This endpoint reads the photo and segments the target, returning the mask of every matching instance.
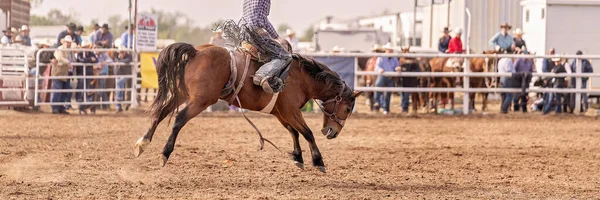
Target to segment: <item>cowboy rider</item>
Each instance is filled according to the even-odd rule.
[[[497,51],[495,52],[503,52],[505,51],[509,53],[513,52],[512,46],[513,48],[514,41],[513,37],[509,33],[508,31],[513,28],[506,22],[499,27],[501,27],[501,31],[494,35],[489,42],[492,47]]]
[[[254,84],[262,87],[265,92],[270,93],[277,93],[283,91],[283,83],[287,74],[287,68],[292,60],[291,54],[285,50],[280,44],[278,47],[279,55],[267,63],[262,66],[257,70],[253,79]],[[273,26],[269,21],[268,16],[270,13],[271,0],[243,0],[243,11],[242,22],[241,24],[255,31],[262,33],[263,37],[283,41],[277,33]]]
[[[448,50],[450,41],[453,38],[449,35],[450,31],[448,27],[444,27],[443,32],[444,35],[440,38],[439,42],[438,47],[439,52],[444,53]]]

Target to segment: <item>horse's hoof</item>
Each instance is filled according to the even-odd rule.
[[[304,164],[300,162],[296,161],[294,161],[294,163],[298,168],[303,169],[304,169]]]
[[[168,160],[168,159],[165,155],[161,154],[159,156],[160,160],[159,163],[161,167],[167,166],[166,165],[166,164]]]
[[[150,142],[150,140],[146,139],[145,140],[142,136],[136,143],[134,149],[134,153],[135,157],[139,157],[144,151],[144,150],[146,147]]]
[[[326,173],[326,167],[324,166],[316,166],[317,169],[323,173]]]

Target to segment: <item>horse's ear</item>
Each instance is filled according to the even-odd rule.
[[[354,99],[355,98],[359,96],[364,92],[362,91],[354,91],[353,94]]]

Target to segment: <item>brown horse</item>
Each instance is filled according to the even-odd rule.
[[[421,106],[428,113],[427,105],[428,107],[429,95],[425,92],[415,92],[411,93],[411,97],[413,106],[413,110],[415,113],[418,112],[418,107]],[[419,58],[401,57],[399,63],[401,66],[405,63],[417,63],[421,72],[431,72],[431,68],[429,64],[429,58]],[[418,81],[417,87],[422,87],[424,88],[429,87],[431,77],[417,77]],[[401,53],[410,53],[410,45],[406,48],[401,47]]]
[[[231,102],[237,96],[241,105],[237,102],[232,105],[255,111],[260,111],[270,105],[273,95],[267,94],[259,87],[254,85],[249,75],[254,73],[262,63],[252,60],[244,53],[236,51],[231,52],[234,56],[230,57],[230,51],[224,48],[212,45],[193,46],[185,43],[176,43],[166,47],[159,55],[157,70],[159,81],[159,88],[157,96],[152,105],[151,126],[145,135],[136,142],[134,155],[139,156],[151,141],[156,128],[160,122],[182,104],[187,102],[185,108],[178,112],[170,135],[160,156],[161,165],[165,165],[174,148],[177,136],[183,126],[191,119],[221,98]],[[320,131],[329,139],[336,138],[341,131],[347,119],[351,114],[356,98],[360,93],[353,92],[338,75],[323,64],[293,53],[293,60],[290,67],[286,85],[284,91],[278,94],[273,108],[265,111],[275,116],[278,120],[292,135],[294,149],[291,155],[293,161],[298,167],[303,168],[303,160],[299,142],[300,133],[308,142],[312,155],[312,164],[325,173],[325,168],[320,151],[317,146],[312,132],[306,123],[300,110],[303,105],[310,99],[318,99],[323,101],[323,127]],[[237,70],[241,72],[247,69],[247,73],[238,73],[237,77],[232,77],[233,82],[239,92],[222,95],[222,90],[229,80],[232,73],[230,65],[233,58],[236,62]]]
[[[457,73],[461,71],[460,67],[448,67],[446,63],[453,59],[446,58],[442,58],[438,57],[439,58],[434,58],[429,61],[429,64],[431,68],[431,72],[452,72]],[[433,112],[437,112],[437,106],[438,98],[442,98],[442,107],[445,107],[448,98],[450,99],[451,109],[454,110],[454,104],[455,106],[454,97],[454,92],[441,92],[439,93],[435,92],[431,92],[430,94],[431,108]],[[440,87],[453,88],[460,83],[460,78],[452,77],[433,77],[430,86],[432,88]]]
[[[470,65],[469,67],[471,72],[477,73],[486,72],[495,72],[495,63],[497,63],[494,58],[487,57],[483,58],[474,58],[470,59]],[[492,81],[493,77],[470,77],[469,80],[470,84],[470,88],[488,88],[492,86],[489,84],[495,82]],[[489,93],[485,92],[480,93],[482,100],[482,111],[487,111],[487,105],[488,97]],[[469,110],[476,110],[475,105],[476,93],[469,93]],[[494,52],[488,52],[482,52],[485,54],[494,54]]]
[[[365,67],[365,71],[367,72],[371,72],[375,71],[377,57],[372,57],[367,60]],[[375,87],[375,83],[377,78],[377,76],[373,75],[364,75],[363,78],[366,85],[366,87]],[[368,99],[367,106],[369,106],[370,110],[370,111],[374,111],[378,108],[375,108],[374,96],[374,92],[366,92],[366,95]]]

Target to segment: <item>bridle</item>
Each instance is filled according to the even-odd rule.
[[[338,116],[336,114],[338,110],[338,108],[343,99],[342,96],[343,93],[346,88],[347,87],[345,83],[343,83],[343,88],[341,89],[339,94],[333,98],[326,101],[321,104],[317,103],[324,115],[330,119],[331,120],[335,122],[342,127],[344,126],[344,123],[347,118],[342,119]],[[334,108],[332,112],[331,113],[327,112],[324,106],[328,104],[335,102]]]

